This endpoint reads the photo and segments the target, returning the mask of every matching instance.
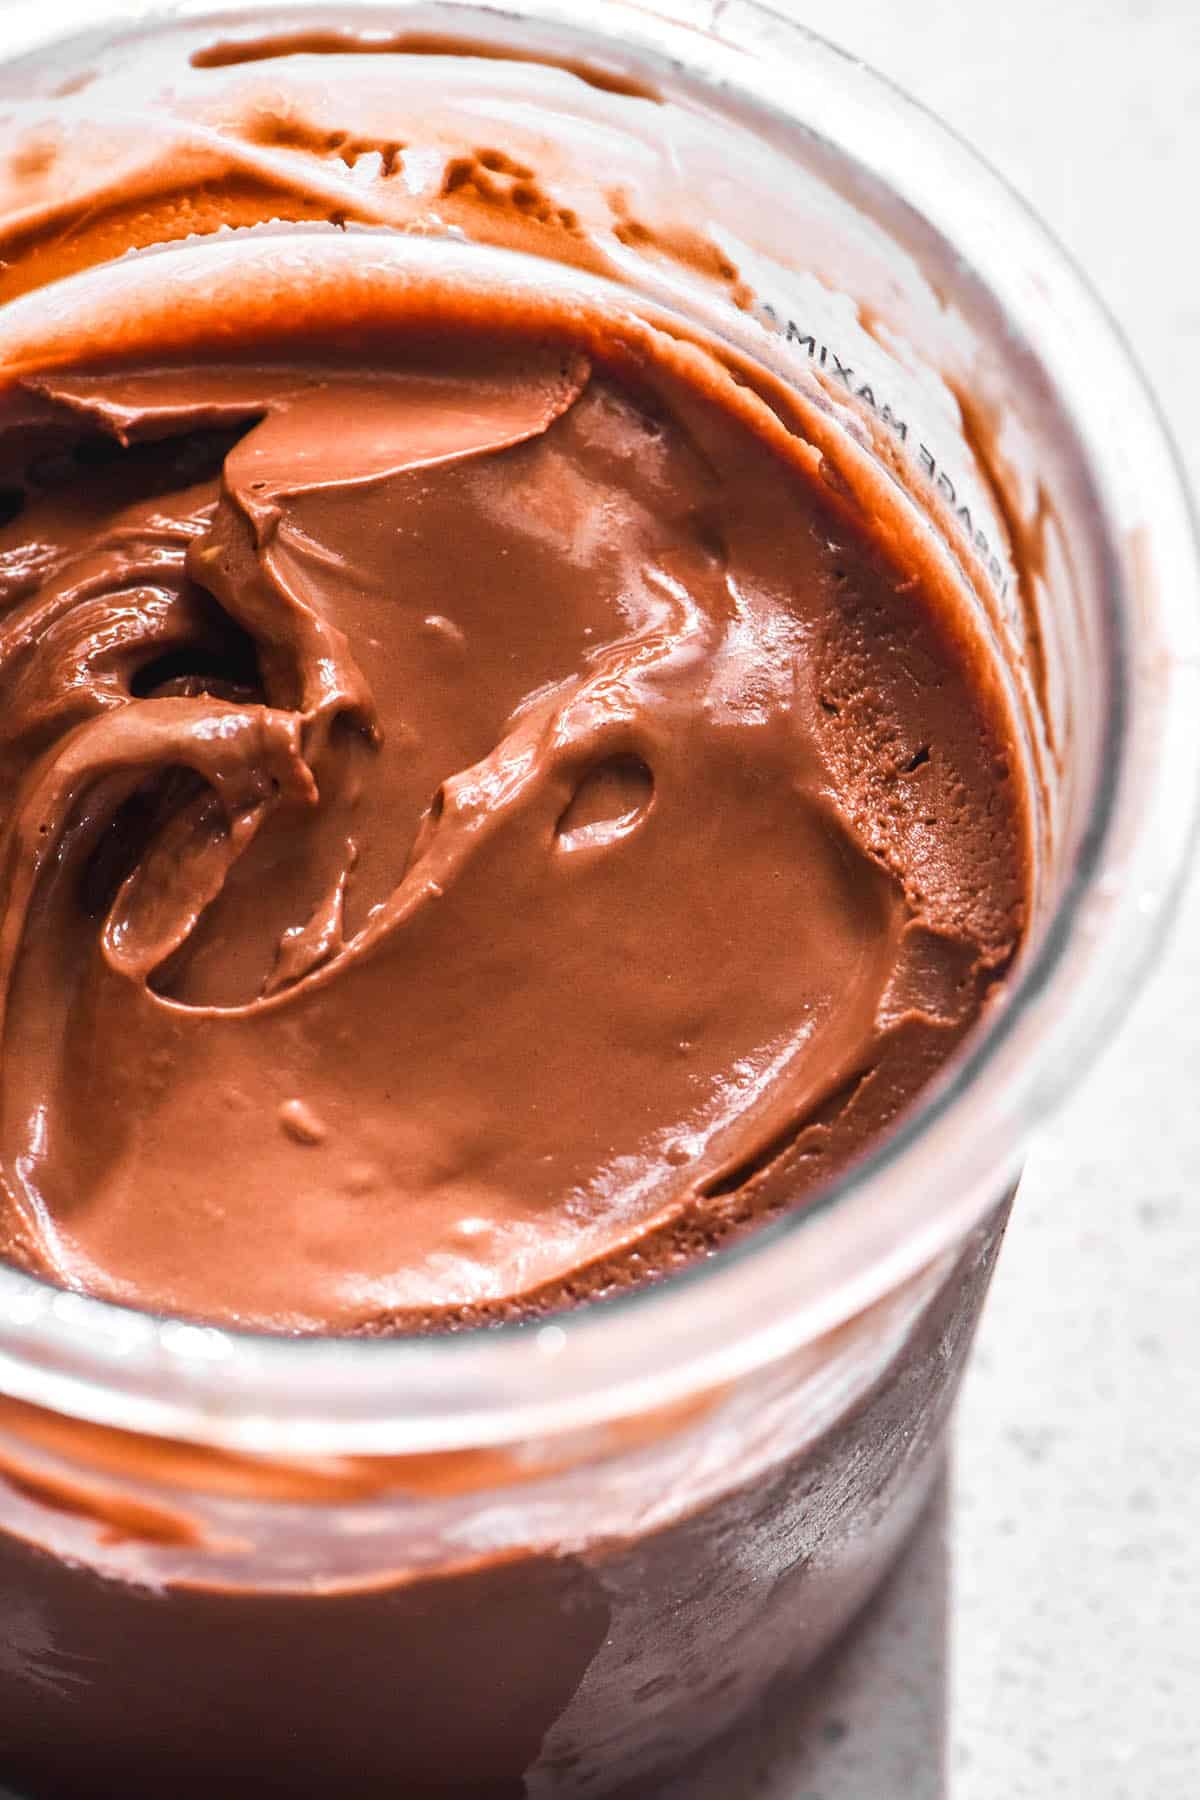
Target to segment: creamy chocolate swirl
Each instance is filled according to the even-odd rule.
[[[1023,800],[992,689],[913,575],[801,460],[785,457],[733,380],[697,353],[662,350],[633,377],[570,345],[513,344],[487,332],[485,306],[477,330],[368,363],[312,345],[166,365],[28,373],[6,391],[0,437],[9,521],[0,532],[0,768],[3,772],[0,1118],[3,1252],[65,1284],[153,1308],[282,1331],[399,1329],[526,1314],[655,1276],[811,1190],[881,1133],[955,1047],[1020,940],[1026,891]]]

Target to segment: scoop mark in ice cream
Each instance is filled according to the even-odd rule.
[[[666,1273],[805,1194],[879,1137],[959,1042],[1019,942],[1026,888],[1023,801],[992,692],[905,569],[891,564],[831,487],[755,429],[752,401],[717,364],[663,345],[634,372],[577,348],[502,341],[481,305],[477,329],[372,361],[257,342],[254,359],[56,370],[10,385],[0,413],[0,669],[3,673],[0,973],[0,1242],[6,1255],[69,1285],[154,1308],[281,1331],[416,1329],[539,1312]]]

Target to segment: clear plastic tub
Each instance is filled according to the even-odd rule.
[[[9,161],[0,179],[0,360],[66,353],[81,319],[158,315],[165,332],[182,285],[216,312],[248,277],[389,291],[491,257],[513,282],[620,292],[683,316],[784,381],[888,507],[919,516],[1004,672],[1037,805],[1036,914],[1020,964],[968,1049],[876,1153],[803,1210],[655,1289],[545,1325],[410,1342],[273,1341],[141,1315],[0,1274],[0,1776],[36,1795],[236,1791],[564,1796],[636,1791],[731,1725],[776,1671],[811,1659],[847,1621],[886,1567],[926,1494],[1025,1146],[1125,1007],[1163,924],[1192,827],[1200,756],[1196,546],[1184,488],[1158,417],[1114,332],[1074,271],[1029,215],[946,131],[858,66],[756,4],[584,7],[540,0],[521,17],[455,4],[338,8],[338,27],[373,33],[372,53],[247,56],[229,45],[330,22],[331,9],[282,7],[103,25],[51,48],[33,10],[12,19],[29,47],[0,71]],[[544,241],[516,256],[508,191],[469,207],[461,192],[494,151],[540,174],[548,209]],[[115,217],[101,197],[119,167],[138,202]],[[284,88],[291,134],[246,136],[245,120],[277,118]],[[188,205],[162,174],[188,153]],[[188,236],[187,244],[113,261],[127,247]],[[283,211],[291,223],[229,233]]]

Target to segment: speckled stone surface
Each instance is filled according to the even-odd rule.
[[[1159,972],[1113,1045],[1031,1156],[958,1417],[952,1469],[907,1556],[858,1628],[802,1690],[777,1695],[735,1744],[655,1800],[1196,1800],[1200,1793],[1200,1202],[1200,881],[1194,881]],[[1200,0],[773,0],[906,87],[961,130],[1036,206],[1087,270],[1130,337],[1165,406],[1194,478],[1200,478],[1200,279],[1195,222],[1200,153]]]

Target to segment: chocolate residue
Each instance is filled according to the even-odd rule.
[[[317,156],[335,158],[352,171],[365,156],[379,156],[379,175],[386,179],[396,172],[405,145],[398,138],[366,138],[348,130],[327,131],[284,111],[258,111],[245,123],[244,134],[248,141],[268,147],[300,150]]]
[[[322,196],[230,168],[212,180],[175,186],[169,179],[153,194],[130,198],[120,192],[56,209],[51,230],[42,219],[14,226],[0,237],[0,303],[48,283],[122,255],[129,246],[173,242],[223,229],[249,227],[265,221],[345,223],[375,223],[374,213],[349,201],[332,205]]]
[[[585,60],[525,49],[455,34],[414,31],[372,34],[326,28],[219,41],[194,51],[189,60],[195,68],[221,68],[299,55],[410,55],[462,57],[540,65],[564,71],[600,91],[661,104],[661,94],[653,85],[624,72]]]
[[[134,1542],[170,1548],[205,1548],[226,1553],[242,1547],[226,1541],[217,1544],[205,1538],[190,1517],[181,1511],[135,1497],[117,1487],[106,1487],[42,1470],[0,1454],[0,1480],[14,1492],[44,1508],[86,1520],[94,1526],[99,1545],[112,1545]]]
[[[546,225],[555,225],[570,233],[578,230],[578,217],[572,209],[559,207],[540,184],[534,170],[528,165],[515,160],[499,149],[483,148],[448,160],[441,186],[441,196],[464,195],[498,210],[513,212],[523,219]]]
[[[652,225],[632,215],[627,195],[619,188],[609,192],[608,199],[614,219],[613,234],[621,244],[644,252],[649,251],[681,265],[706,279],[725,284],[732,289],[735,303],[745,311],[752,302],[752,290],[742,281],[737,266],[706,233],[693,227],[680,225]]]

